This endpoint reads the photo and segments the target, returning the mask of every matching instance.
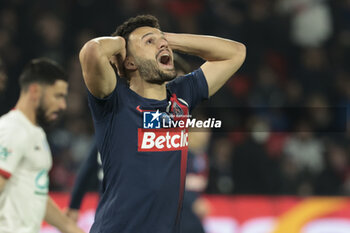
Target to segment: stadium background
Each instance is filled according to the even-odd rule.
[[[70,92],[68,98],[68,110],[59,126],[48,134],[54,158],[54,165],[51,172],[50,189],[56,192],[70,192],[74,183],[74,177],[92,142],[93,128],[87,104],[85,87],[83,83],[78,57],[79,50],[86,41],[94,37],[111,34],[119,24],[129,17],[142,13],[151,13],[158,17],[163,31],[184,32],[219,36],[243,42],[247,48],[247,58],[239,72],[210,100],[203,105],[203,109],[210,109],[209,114],[219,114],[223,121],[231,123],[229,128],[212,134],[208,148],[210,167],[207,195],[222,195],[240,198],[244,195],[263,196],[273,201],[284,195],[302,199],[314,196],[347,196],[350,192],[350,130],[347,126],[350,97],[350,0],[223,0],[219,1],[207,0],[41,0],[34,1],[17,0],[0,0],[0,114],[4,114],[13,107],[19,94],[18,77],[25,63],[32,58],[42,56],[50,57],[64,66],[70,76]],[[188,56],[184,56],[194,69],[201,64],[199,59]],[[344,215],[350,222],[350,212]],[[91,190],[97,187],[93,184]]]

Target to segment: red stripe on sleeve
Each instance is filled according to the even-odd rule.
[[[9,179],[11,177],[11,173],[8,172],[1,169],[0,170],[0,175],[7,179]]]

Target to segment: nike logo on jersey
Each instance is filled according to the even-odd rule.
[[[140,108],[140,106],[139,104],[136,108],[136,110],[137,110],[142,113],[143,112],[148,111],[146,112],[151,111],[153,110],[145,110]]]
[[[138,112],[144,112],[142,111],[144,110],[140,109],[140,105],[139,104],[136,108],[136,110],[140,111]]]

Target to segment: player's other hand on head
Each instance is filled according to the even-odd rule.
[[[79,216],[79,210],[75,209],[71,209],[69,208],[65,210],[65,212],[66,216],[72,220],[76,223],[77,223]]]
[[[121,77],[125,77],[124,60],[125,62],[126,54],[126,49],[124,46],[124,50],[123,48],[120,53],[116,54],[115,54],[110,58],[110,62],[114,65],[116,66],[118,74]]]

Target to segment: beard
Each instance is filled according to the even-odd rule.
[[[135,57],[136,64],[137,64],[140,75],[145,81],[150,83],[155,84],[161,85],[166,82],[173,80],[176,76],[177,74],[175,68],[172,68],[174,69],[168,71],[164,71],[160,70],[156,62],[152,60],[144,59],[139,57]]]
[[[47,114],[46,116],[47,110],[47,109],[45,106],[44,99],[42,98],[38,107],[36,110],[36,116],[37,124],[43,128],[44,130],[48,130],[49,129],[56,124],[61,117],[62,113],[61,111],[57,112],[58,116],[56,120],[49,120]]]

